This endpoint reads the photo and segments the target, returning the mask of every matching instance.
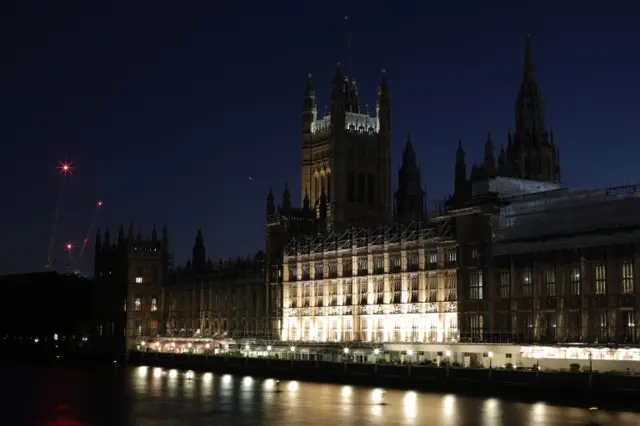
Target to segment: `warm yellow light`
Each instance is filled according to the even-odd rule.
[[[153,376],[157,378],[162,376],[162,369],[160,368],[154,368],[153,372]]]
[[[268,350],[266,351],[271,351],[272,350],[272,346],[270,345],[268,345],[266,349]]]
[[[177,370],[173,369],[169,371],[169,377],[173,379],[173,378],[177,378],[178,374]]]
[[[493,352],[488,352],[488,356],[489,358],[493,358],[493,354],[494,356]]]

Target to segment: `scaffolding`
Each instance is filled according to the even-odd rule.
[[[385,225],[374,228],[352,228],[343,232],[333,232],[326,234],[307,235],[290,240],[284,250],[285,256],[308,255],[330,251],[336,251],[371,248],[376,246],[387,245],[429,244],[451,241],[455,240],[452,230],[452,216],[443,216],[434,221],[414,221],[407,224],[397,224]]]
[[[514,196],[503,200],[508,204],[500,208],[500,213],[493,218],[494,242],[503,242],[566,235],[572,235],[620,229],[628,229],[640,227],[640,186],[633,185],[607,189],[593,190],[561,190],[532,194]]]

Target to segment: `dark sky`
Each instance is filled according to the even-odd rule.
[[[411,132],[431,201],[445,197],[451,190],[456,140],[462,138],[470,160],[479,159],[487,131],[492,130],[495,144],[506,142],[507,132],[514,127],[514,105],[520,80],[526,34],[531,33],[536,71],[547,107],[547,119],[562,153],[563,180],[570,187],[601,187],[636,183],[638,149],[637,128],[640,71],[638,22],[640,11],[635,2],[557,1],[440,2],[424,1],[216,1],[19,1],[2,7],[0,47],[3,59],[0,65],[0,141],[4,158],[0,183],[0,273],[41,270],[45,261],[61,179],[55,165],[66,156],[77,168],[64,187],[55,246],[61,264],[66,260],[62,248],[65,239],[82,244],[97,199],[105,203],[96,227],[116,231],[119,223],[132,221],[149,235],[153,225],[168,224],[172,249],[178,262],[187,260],[198,228],[203,229],[208,252],[213,258],[244,255],[264,247],[265,197],[271,184],[279,200],[286,180],[296,196],[300,186],[300,110],[307,73],[313,73],[321,111],[327,102],[335,62],[344,61],[344,14],[351,17],[350,75],[356,79],[364,102],[373,107],[381,69],[386,68],[393,98],[394,132],[394,163],[398,162],[406,135]],[[93,234],[81,264],[84,272],[92,274]]]

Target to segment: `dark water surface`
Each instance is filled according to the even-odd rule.
[[[440,425],[444,426],[499,425],[585,425],[595,421],[601,425],[640,425],[640,414],[553,406],[542,403],[531,404],[510,402],[492,398],[478,398],[311,383],[267,380],[147,368],[113,366],[89,368],[55,367],[33,367],[3,363],[0,367],[2,390],[0,425],[14,426],[31,425],[141,426],[280,425],[303,426]],[[56,423],[56,407],[68,406],[69,419]]]

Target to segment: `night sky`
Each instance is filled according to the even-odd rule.
[[[265,199],[270,185],[279,201],[286,180],[299,203],[301,102],[307,74],[312,72],[321,113],[328,102],[331,79],[336,62],[344,62],[344,15],[350,15],[349,75],[356,79],[362,99],[373,111],[381,69],[387,69],[393,102],[394,136],[394,163],[398,163],[406,135],[411,132],[431,204],[452,190],[454,156],[458,139],[462,138],[469,164],[480,159],[487,131],[493,132],[495,144],[506,143],[507,131],[515,129],[514,106],[521,77],[526,34],[531,33],[536,72],[547,108],[547,118],[561,152],[564,184],[574,187],[603,187],[637,183],[638,129],[640,10],[633,2],[557,1],[549,2],[313,1],[81,1],[19,1],[3,7],[0,23],[0,103],[3,162],[0,184],[0,274],[43,270],[61,181],[56,165],[66,157],[77,167],[64,186],[55,247],[60,267],[67,260],[62,248],[66,239],[79,246],[86,233],[97,199],[105,202],[96,227],[116,233],[120,223],[133,221],[149,235],[153,225],[169,227],[172,252],[179,263],[189,257],[198,227],[203,230],[208,253],[212,258],[246,255],[264,247]],[[94,231],[81,264],[83,272],[92,275]]]

